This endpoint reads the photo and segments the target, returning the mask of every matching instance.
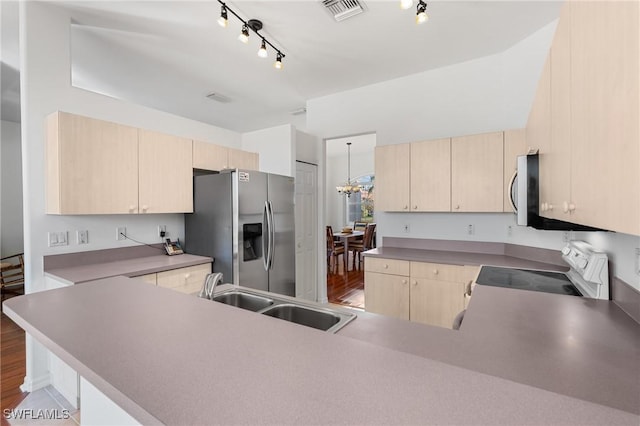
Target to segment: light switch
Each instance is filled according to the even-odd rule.
[[[49,247],[68,245],[67,232],[68,231],[63,231],[59,232],[49,232],[48,235],[48,242]]]

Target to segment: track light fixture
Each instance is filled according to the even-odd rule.
[[[271,43],[263,36],[258,32],[262,29],[263,25],[261,21],[256,19],[250,19],[246,21],[243,19],[234,11],[221,0],[217,0],[221,5],[221,12],[218,20],[218,24],[223,27],[227,27],[228,21],[228,13],[230,13],[238,19],[242,24],[241,32],[237,39],[246,44],[249,42],[249,30],[253,31],[261,40],[261,44],[257,53],[260,58],[264,58],[268,57],[267,44],[276,52],[276,60],[273,66],[277,69],[283,69],[282,61],[285,56],[282,52]]]
[[[419,0],[419,2],[417,6],[416,18],[416,22],[417,24],[421,24],[425,22],[429,19],[427,14],[426,13],[426,9],[427,5],[423,0]]]
[[[228,22],[228,18],[226,6],[224,5],[221,6],[221,11],[220,16],[217,22],[222,27],[227,27]]]
[[[404,10],[411,8],[413,5],[413,0],[400,0],[400,8]]]

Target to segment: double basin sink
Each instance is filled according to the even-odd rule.
[[[303,302],[259,294],[243,289],[234,288],[217,293],[211,298],[214,301],[247,310],[328,332],[334,333],[354,319],[357,315],[328,308],[314,306]]]

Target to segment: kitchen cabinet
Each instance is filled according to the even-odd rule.
[[[466,307],[465,297],[479,267],[428,263],[390,259],[365,257],[365,307],[366,311],[441,327],[451,328],[455,316]]]
[[[504,195],[503,186],[503,132],[490,133],[451,138],[451,156],[452,160],[451,171],[451,194],[452,212],[502,212]]]
[[[527,144],[540,149],[540,214],[546,217],[640,236],[640,142],[639,118],[640,114],[639,60],[639,2],[606,2],[565,2],[550,51],[549,60],[541,77],[527,126]]]
[[[142,129],[138,133],[139,153],[139,213],[172,213],[193,212],[193,197],[192,140]]]
[[[231,148],[194,140],[193,143],[193,168],[205,170],[220,171],[226,169],[234,169],[236,168],[248,170],[259,170],[259,155],[255,153]]]
[[[391,145],[379,146],[375,148],[375,172],[376,180],[375,184],[376,200],[376,209],[382,211],[409,211],[410,197],[410,144],[400,144],[398,145]]]
[[[367,311],[402,319],[409,320],[409,271],[410,269],[408,261],[366,257],[365,262],[365,307]]]
[[[131,277],[134,279],[140,280],[147,283],[155,285],[157,285],[157,274],[155,273],[150,273],[152,274],[140,275],[142,276]]]
[[[503,206],[503,212],[514,212],[510,198],[510,184],[517,170],[517,156],[526,155],[528,150],[526,142],[526,133],[525,129],[515,129],[513,130],[508,130],[504,132],[504,172],[503,177],[504,181],[503,190],[504,195]]]
[[[440,139],[414,143],[410,144],[410,210],[417,212],[436,212],[451,211],[451,138]]]
[[[63,112],[55,112],[46,118],[46,213],[51,214],[117,214],[136,213],[138,208],[138,134],[136,128],[131,127]]]
[[[198,292],[202,287],[207,274],[211,273],[211,264],[204,264],[160,272],[157,273],[157,286],[162,287],[169,288],[180,292],[190,294]]]

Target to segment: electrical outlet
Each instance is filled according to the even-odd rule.
[[[570,231],[564,231],[562,235],[562,238],[563,242],[567,243],[571,240]]]
[[[640,248],[636,248],[635,251],[635,270],[637,275],[640,275]]]
[[[61,246],[68,245],[67,231],[63,231],[59,232],[49,232],[48,235],[48,243],[49,247]]]
[[[88,231],[86,230],[77,230],[76,233],[77,244],[88,244]]]
[[[125,240],[126,238],[126,227],[117,227],[116,232],[117,230],[116,236],[116,240]]]
[[[409,224],[405,224],[404,227],[404,232],[406,233],[410,233],[410,228]]]
[[[475,228],[473,224],[469,224],[467,227],[467,231],[468,235],[473,235],[475,231]]]
[[[513,234],[513,228],[510,224],[507,229],[507,236],[511,237]]]
[[[158,236],[161,238],[165,238],[167,234],[166,227],[166,225],[159,225],[158,228]]]

